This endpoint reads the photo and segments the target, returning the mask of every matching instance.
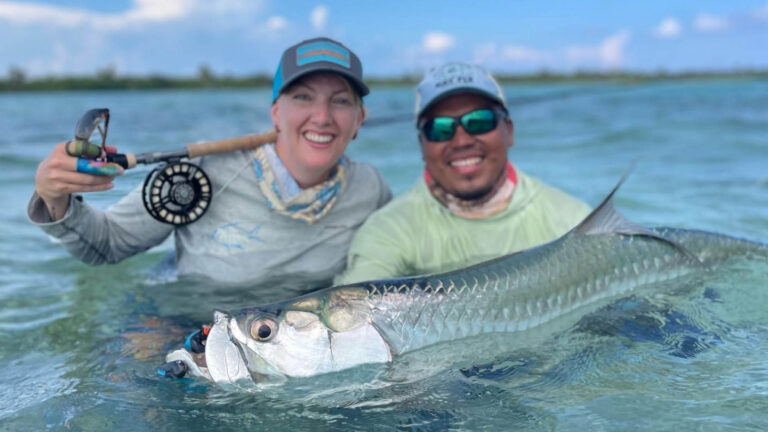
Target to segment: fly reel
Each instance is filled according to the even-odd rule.
[[[203,170],[197,165],[187,162],[174,162],[154,168],[144,182],[142,195],[144,207],[153,218],[161,222],[181,226],[195,221],[207,211],[212,197],[212,190],[210,180]]]
[[[170,151],[153,151],[142,153],[116,153],[116,149],[107,147],[106,142],[110,113],[108,108],[97,108],[86,111],[75,126],[75,138],[66,143],[65,150],[69,156],[78,158],[78,171],[90,174],[107,175],[115,175],[112,171],[102,172],[94,171],[89,161],[97,161],[129,169],[141,164],[162,163],[151,171],[143,184],[142,199],[144,207],[153,218],[161,222],[179,226],[194,222],[204,215],[210,204],[212,197],[212,187],[209,178],[200,167],[192,163],[180,161],[207,155],[254,149],[263,144],[276,142],[276,131],[271,131],[264,134],[190,144],[183,148]],[[90,142],[91,137],[97,130],[100,137],[100,144]]]

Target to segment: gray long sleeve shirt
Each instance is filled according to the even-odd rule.
[[[209,210],[201,219],[189,225],[177,227],[155,221],[143,207],[140,187],[130,193],[106,211],[99,211],[86,204],[80,196],[73,196],[65,217],[52,223],[44,202],[35,193],[28,206],[28,218],[50,235],[59,239],[72,255],[89,264],[114,263],[155,246],[174,232],[177,268],[180,275],[204,276],[224,283],[260,285],[275,283],[292,285],[301,290],[329,286],[334,276],[344,270],[347,251],[353,234],[371,213],[390,200],[391,192],[377,171],[370,165],[351,162],[347,174],[347,183],[330,212],[312,225],[277,214],[268,208],[266,200],[259,190],[253,167],[252,150],[204,157],[194,161],[206,171],[213,186],[213,198]]]

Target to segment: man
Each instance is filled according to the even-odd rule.
[[[335,282],[350,283],[373,279],[439,273],[459,268],[548,242],[564,234],[589,214],[589,206],[525,174],[509,162],[507,152],[514,145],[513,126],[501,88],[492,76],[478,66],[460,63],[449,63],[428,73],[418,87],[416,109],[419,137],[425,168],[424,174],[411,189],[372,215],[354,236],[348,256],[348,268]]]

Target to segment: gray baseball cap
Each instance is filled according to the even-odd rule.
[[[497,81],[483,68],[472,64],[452,62],[433,69],[426,73],[424,78],[417,87],[415,110],[418,119],[427,109],[440,100],[450,95],[461,93],[475,93],[487,97],[492,100],[499,103],[507,110],[507,106],[503,92]]]
[[[369,90],[362,80],[362,66],[358,57],[350,50],[340,43],[329,38],[319,37],[303,41],[285,50],[282,56],[273,80],[273,103],[278,97],[281,91],[298,78],[314,72],[331,72],[340,74],[349,80],[362,96],[368,95]]]

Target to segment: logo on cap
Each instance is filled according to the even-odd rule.
[[[346,68],[350,68],[350,52],[346,49],[334,43],[326,41],[318,41],[305,44],[297,48],[297,66],[302,66],[311,63],[321,61],[329,62],[337,64]]]
[[[434,77],[437,82],[433,85],[437,88],[452,85],[470,84],[474,82],[473,71],[472,69],[462,64],[450,64],[444,67],[435,70]]]

